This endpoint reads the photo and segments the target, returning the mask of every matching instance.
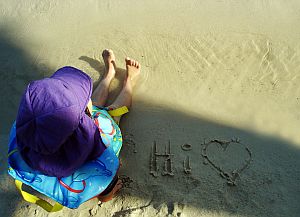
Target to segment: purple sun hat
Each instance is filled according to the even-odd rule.
[[[88,75],[78,69],[71,67],[63,67],[55,72],[51,77],[31,82],[27,87],[23,96],[20,104],[16,122],[16,133],[18,149],[26,163],[32,168],[50,176],[63,177],[70,175],[83,164],[100,156],[106,148],[101,139],[100,133],[97,127],[89,116],[84,113],[92,93],[92,80]]]

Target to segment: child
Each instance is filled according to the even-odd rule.
[[[100,156],[109,145],[103,132],[101,132],[101,119],[95,117],[95,113],[98,117],[103,109],[109,110],[120,108],[124,106],[130,107],[132,99],[132,90],[135,85],[138,76],[140,72],[141,66],[138,62],[127,57],[125,61],[127,73],[124,81],[122,90],[114,102],[106,108],[105,105],[108,95],[109,86],[116,74],[115,57],[113,51],[107,49],[102,52],[106,73],[92,94],[92,79],[86,74],[77,69],[70,67],[65,67],[60,69],[49,78],[31,82],[28,86],[21,101],[16,121],[16,138],[17,148],[24,161],[33,169],[49,176],[54,176],[60,179],[69,176],[85,163],[93,160]],[[100,200],[105,201],[109,200],[122,186],[121,180],[114,179],[110,185],[99,197]],[[118,124],[121,115],[113,118]]]

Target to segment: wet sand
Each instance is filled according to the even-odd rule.
[[[130,113],[121,120],[124,143],[121,155],[122,163],[121,174],[127,181],[124,188],[114,200],[98,205],[96,200],[88,201],[76,210],[65,209],[50,216],[216,216],[220,217],[235,216],[300,216],[300,183],[300,118],[299,114],[300,96],[300,42],[299,16],[300,5],[298,1],[177,1],[68,1],[13,1],[0,2],[0,60],[1,114],[0,194],[1,216],[47,216],[43,210],[22,200],[7,173],[6,153],[9,129],[15,118],[21,94],[30,81],[48,76],[62,66],[71,65],[88,73],[96,83],[103,73],[104,65],[100,52],[105,48],[113,49],[116,57],[117,79],[112,83],[110,103],[120,89],[125,71],[124,57],[129,56],[138,60],[142,65],[142,74],[134,95],[134,102]]]

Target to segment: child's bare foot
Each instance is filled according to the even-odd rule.
[[[104,49],[102,53],[103,60],[105,64],[106,71],[105,78],[112,80],[114,77],[116,72],[115,57],[113,51],[109,49]]]
[[[119,192],[123,185],[122,180],[119,179],[112,190],[107,194],[105,195],[99,195],[98,198],[101,202],[106,202],[114,198],[117,193]]]
[[[139,74],[140,74],[141,66],[139,62],[135,60],[131,59],[128,57],[125,58],[127,73],[127,80],[130,80],[131,82],[132,87],[135,86],[136,82],[137,79]]]
[[[120,93],[115,100],[109,107],[112,108],[120,108],[124,106],[125,106],[130,109],[132,102],[132,98],[133,88],[137,81],[138,75],[140,74],[141,66],[138,62],[127,57],[125,60],[127,72],[126,77],[124,81],[123,87]],[[117,116],[119,117],[114,117],[115,121],[119,123],[121,116]]]

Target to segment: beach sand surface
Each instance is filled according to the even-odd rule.
[[[300,111],[300,2],[296,0],[284,1],[257,0],[249,1],[191,0],[141,1],[135,0],[69,1],[47,0],[5,1],[0,2],[0,87],[1,91],[0,106],[1,131],[0,140],[0,216],[115,216],[166,216],[185,217],[202,216],[225,217],[265,217],[300,216]],[[103,74],[104,66],[101,53],[104,48],[111,48],[116,55],[117,75],[111,86],[109,103],[113,101],[121,87],[125,72],[124,58],[128,56],[137,59],[143,67],[139,82],[135,89],[131,111],[121,121],[124,142],[120,156],[123,164],[120,173],[125,182],[124,187],[114,200],[99,205],[96,199],[84,203],[76,210],[65,208],[60,212],[48,214],[40,208],[23,201],[14,186],[14,182],[7,174],[7,146],[10,127],[15,119],[21,95],[30,81],[50,76],[60,67],[70,65],[79,68],[91,76],[96,84]],[[156,143],[157,152],[152,151]]]

